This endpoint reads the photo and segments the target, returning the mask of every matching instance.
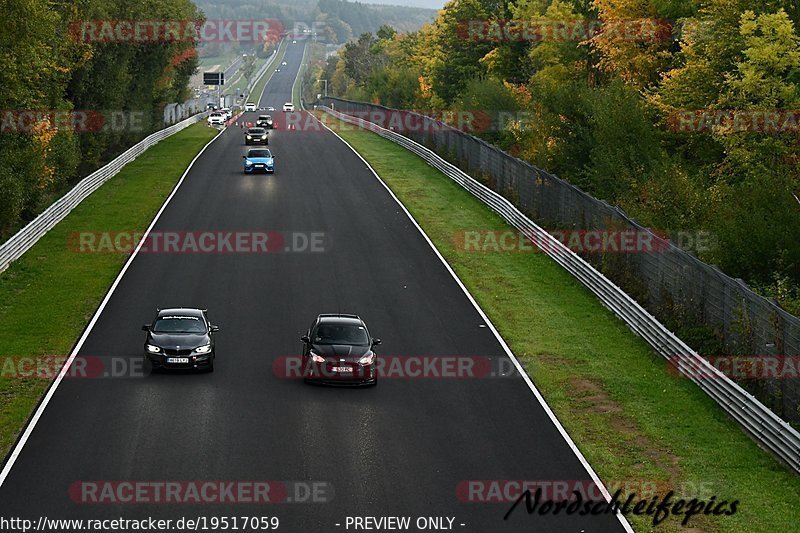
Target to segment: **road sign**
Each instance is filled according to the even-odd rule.
[[[203,81],[204,85],[224,85],[224,72],[204,72],[203,77]]]

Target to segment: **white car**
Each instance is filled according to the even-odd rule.
[[[226,119],[231,119],[232,117],[232,112],[230,108],[225,107],[219,110],[224,116],[225,114]]]
[[[224,114],[220,112],[215,111],[210,114],[207,120],[209,126],[214,126],[218,125],[221,126],[225,124],[226,119]]]
[[[292,44],[296,44],[296,42],[298,41],[294,40],[293,39]]]
[[[256,111],[257,106],[256,105],[256,104],[251,102],[247,102],[245,105],[245,111]]]
[[[287,64],[286,60],[285,62],[284,60],[281,64],[282,66],[286,66]]]
[[[283,105],[283,111],[286,112],[292,112],[294,111],[294,107],[293,103],[289,102],[288,102]]]
[[[275,108],[271,106],[269,106],[265,109],[268,111],[273,111],[274,113],[275,109]]]

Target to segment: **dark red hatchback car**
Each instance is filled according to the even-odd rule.
[[[358,315],[346,314],[320,314],[314,321],[306,334],[301,339],[303,343],[302,365],[305,382],[335,385],[376,385],[378,376],[377,355],[373,349],[382,341],[371,337],[365,323]]]

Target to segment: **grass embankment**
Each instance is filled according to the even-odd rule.
[[[800,521],[800,480],[759,447],[698,387],[668,370],[665,362],[598,301],[589,291],[542,253],[466,253],[455,238],[462,230],[511,230],[505,222],[462,188],[410,152],[374,134],[348,126],[338,133],[363,155],[413,215],[491,319],[592,466],[611,489],[628,481],[630,487],[652,487],[643,483],[657,482],[661,497],[670,489],[679,497],[702,497],[741,501],[734,516],[694,516],[688,525],[705,531],[792,531]],[[636,530],[682,530],[679,519],[671,518],[654,529],[649,517],[628,516]]]
[[[124,253],[78,253],[70,243],[77,232],[144,232],[190,162],[203,146],[217,134],[217,130],[208,127],[201,121],[151,147],[85,200],[23,256],[0,275],[0,369],[0,455],[5,456],[49,383],[49,379],[34,377],[21,378],[12,370],[21,368],[19,358],[53,356],[64,360],[128,258]]]
[[[246,89],[247,81],[243,75],[241,67],[234,75],[233,79],[225,79],[225,87],[223,90],[223,95],[234,94],[240,94],[236,91],[237,87],[240,91]],[[262,58],[257,58],[254,71],[256,73],[266,60]]]

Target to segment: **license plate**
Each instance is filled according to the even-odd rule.
[[[256,164],[255,167],[258,168],[263,168],[266,166],[262,164]]]
[[[353,372],[353,368],[351,367],[334,367],[331,369],[335,372]]]
[[[188,363],[190,358],[186,357],[169,357],[171,358],[167,358],[167,362],[170,363]]]

